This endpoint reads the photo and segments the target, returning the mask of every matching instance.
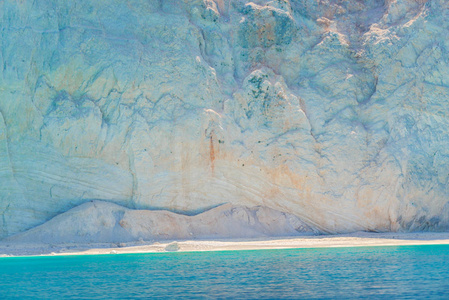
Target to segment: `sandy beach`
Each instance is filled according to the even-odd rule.
[[[0,257],[25,256],[82,255],[115,254],[140,253],[206,251],[221,251],[244,250],[301,248],[343,247],[386,246],[417,245],[449,244],[449,232],[427,233],[378,233],[359,232],[350,234],[332,235],[303,236],[249,239],[196,240],[174,241],[143,241],[114,244],[109,243],[97,244],[92,243],[86,244],[37,244],[0,242]]]

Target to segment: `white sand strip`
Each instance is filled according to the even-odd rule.
[[[49,244],[0,243],[0,257],[11,256],[52,255],[82,255],[105,254],[144,253],[166,252],[168,250],[183,251],[207,251],[242,250],[273,249],[302,248],[335,247],[387,246],[414,245],[449,244],[449,232],[429,233],[373,233],[359,232],[355,233],[342,235],[327,235],[300,237],[272,238],[260,239],[205,240],[167,241],[156,242],[144,241],[134,243],[120,244],[59,244],[55,245]]]

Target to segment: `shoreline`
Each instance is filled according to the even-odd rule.
[[[349,234],[305,236],[273,237],[236,239],[205,240],[161,241],[145,241],[125,243],[97,243],[75,244],[36,244],[4,242],[0,242],[0,258],[9,257],[36,256],[87,255],[121,254],[142,253],[185,252],[220,251],[249,250],[284,249],[324,248],[347,247],[397,246],[449,244],[449,232],[379,233],[357,232]]]

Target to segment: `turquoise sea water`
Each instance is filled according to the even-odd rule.
[[[75,298],[92,299],[169,298],[248,298],[353,299],[449,299],[449,245],[429,246],[370,247],[240,251],[141,254],[7,258],[0,258],[0,299],[28,299],[32,298],[59,299]]]

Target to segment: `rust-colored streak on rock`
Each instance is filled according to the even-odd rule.
[[[215,151],[213,141],[213,137],[211,133],[210,138],[210,153],[211,169],[213,174],[214,170],[214,166],[215,156]]]

